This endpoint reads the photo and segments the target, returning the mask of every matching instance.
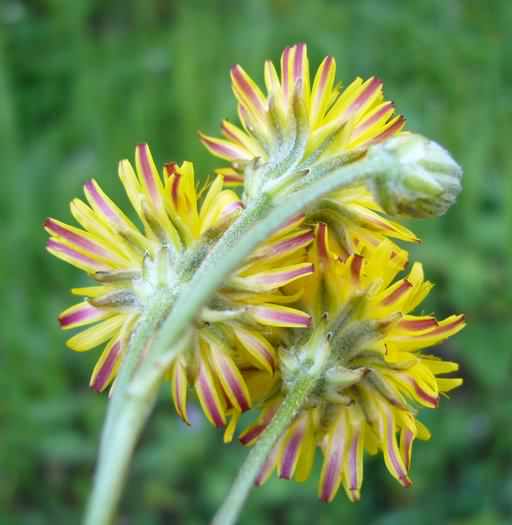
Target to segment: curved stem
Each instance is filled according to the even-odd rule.
[[[170,314],[164,322],[150,350],[151,355],[160,355],[173,344],[196,315],[199,310],[219,287],[230,273],[236,270],[257,246],[271,235],[288,220],[327,193],[358,183],[379,173],[389,170],[389,162],[386,158],[378,159],[371,157],[343,167],[316,180],[303,189],[274,202],[269,195],[264,195],[248,207],[217,243],[191,280],[179,295]]]
[[[109,448],[109,454],[105,453],[101,456],[97,469],[93,491],[89,500],[84,523],[88,525],[110,524],[112,522],[126,477],[129,464],[136,442],[152,410],[157,398],[159,383],[154,383],[151,390],[146,391],[141,395],[128,396],[119,414],[115,424],[111,425],[109,434],[105,436],[106,440],[114,445]]]
[[[130,340],[120,373],[116,381],[113,397],[110,401],[102,433],[98,460],[92,492],[90,496],[84,522],[87,525],[107,524],[112,520],[122,488],[131,456],[137,439],[153,407],[158,391],[158,383],[154,381],[153,385],[137,395],[130,395],[127,387],[136,369],[140,364],[140,357],[172,304],[173,298],[164,290],[160,290],[153,299],[144,316],[139,322],[133,335]]]
[[[389,169],[385,161],[372,157],[346,166],[312,181],[303,189],[281,197],[277,202],[268,194],[264,194],[250,204],[213,247],[189,282],[183,284],[177,298],[163,292],[156,296],[130,342],[128,351],[123,361],[110,404],[104,428],[95,483],[85,522],[86,525],[107,525],[113,515],[133,448],[152,407],[151,396],[156,393],[162,374],[153,372],[159,365],[162,356],[172,349],[201,309],[230,273],[236,270],[257,246],[290,219],[326,193],[357,183]],[[153,378],[140,382],[144,386],[135,399],[145,399],[145,402],[130,402],[128,392],[136,369],[138,378]],[[141,364],[140,357],[151,338],[151,344]],[[95,509],[107,504],[109,496],[108,512]],[[172,355],[177,355],[179,350],[171,350]],[[120,463],[113,466],[113,458]]]
[[[100,456],[104,453],[114,420],[120,409],[126,397],[127,388],[136,368],[140,365],[140,357],[152,337],[153,337],[158,326],[162,321],[172,305],[174,297],[169,294],[167,290],[163,289],[156,294],[152,302],[147,308],[144,316],[139,322],[134,332],[129,341],[127,352],[123,359],[121,368],[116,380],[112,397],[109,403],[106,419],[103,428],[100,446]]]

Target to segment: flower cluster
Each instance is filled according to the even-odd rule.
[[[280,227],[246,259],[202,307],[185,334],[187,345],[166,371],[176,412],[188,424],[187,401],[192,388],[209,422],[225,429],[225,441],[232,440],[241,413],[253,407],[260,411],[256,421],[239,435],[243,444],[256,444],[299,377],[315,364],[318,382],[275,446],[256,481],[263,483],[275,468],[281,478],[303,480],[309,476],[318,446],[324,456],[318,495],[330,502],[342,484],[350,500],[359,500],[362,483],[364,453],[382,452],[387,469],[403,486],[408,486],[413,440],[429,438],[429,432],[417,418],[418,408],[436,408],[441,395],[460,385],[461,378],[447,376],[459,367],[425,351],[464,328],[464,316],[453,315],[443,320],[413,313],[432,288],[419,263],[413,264],[406,276],[394,280],[407,266],[408,254],[396,241],[418,242],[416,235],[388,215],[431,216],[443,214],[460,192],[461,170],[445,150],[429,140],[403,131],[405,120],[384,97],[379,78],[356,79],[343,90],[335,81],[335,60],[327,56],[311,80],[306,46],[300,43],[283,51],[279,75],[271,61],[265,64],[265,94],[239,65],[231,69],[232,87],[238,103],[239,126],[224,120],[221,139],[201,134],[201,140],[212,154],[230,163],[218,169],[215,177],[198,190],[191,162],[165,164],[160,175],[147,145],[136,146],[134,168],[126,159],[119,164],[119,176],[141,227],[128,218],[92,179],[84,185],[86,201],[73,199],[70,210],[80,228],[50,218],[45,223],[50,253],[88,273],[95,285],[71,290],[83,299],[59,315],[62,329],[85,328],[66,342],[71,349],[85,352],[106,343],[91,376],[91,388],[101,392],[113,384],[134,332],[156,296],[165,295],[171,307],[226,232],[238,224],[256,200],[265,194],[276,208],[320,178],[361,162],[392,159],[393,167],[324,195]]]
[[[415,438],[428,439],[430,433],[416,418],[417,407],[436,408],[441,394],[461,385],[461,378],[437,377],[458,370],[458,364],[439,359],[422,351],[459,332],[464,327],[464,316],[455,315],[440,321],[429,315],[416,316],[410,313],[421,303],[433,286],[423,278],[422,264],[415,263],[406,277],[392,281],[408,262],[406,253],[387,240],[359,255],[342,258],[336,244],[328,241],[328,227],[321,223],[316,226],[315,241],[308,249],[308,259],[315,265],[315,272],[303,280],[302,307],[313,317],[312,331],[319,330],[326,334],[326,357],[320,381],[304,408],[288,431],[282,436],[259,476],[258,483],[263,483],[274,467],[282,478],[303,480],[308,476],[313,463],[315,446],[320,447],[324,456],[319,491],[322,500],[331,501],[342,483],[351,501],[359,499],[362,480],[364,451],[374,454],[381,449],[389,472],[406,487],[410,484],[408,473],[411,461],[412,443]],[[300,370],[316,357],[304,350],[298,337],[297,342],[281,349],[279,386],[262,387],[272,393],[263,405],[259,419],[241,434],[241,442],[251,445],[265,429]],[[398,432],[400,436],[400,446],[395,436]]]
[[[87,272],[96,282],[95,286],[73,289],[73,293],[86,299],[65,310],[59,317],[60,326],[65,330],[93,325],[68,339],[67,344],[74,351],[86,351],[107,343],[92,373],[90,385],[99,392],[109,386],[115,377],[130,337],[151,298],[157,293],[177,295],[181,285],[201,262],[213,241],[230,225],[244,207],[233,190],[223,189],[222,176],[217,177],[205,190],[199,206],[192,163],[185,162],[180,167],[173,163],[164,165],[163,180],[157,171],[147,144],[136,147],[136,171],[127,160],[120,163],[119,174],[127,195],[143,226],[143,234],[104,192],[95,180],[88,181],[83,188],[87,203],[77,198],[71,202],[71,213],[82,228],[76,228],[50,218],[44,224],[49,235],[48,248],[50,253]],[[186,400],[188,384],[192,384],[209,420],[217,426],[225,426],[228,405],[242,411],[251,407],[251,396],[238,368],[248,365],[273,373],[276,365],[275,349],[267,337],[278,337],[270,330],[275,327],[307,327],[310,323],[310,315],[287,305],[291,299],[281,291],[282,286],[313,272],[313,264],[305,260],[305,248],[313,239],[312,230],[303,226],[304,216],[299,216],[281,229],[255,252],[242,268],[228,280],[198,317],[191,335],[190,350],[180,357],[169,372],[172,383],[172,395],[178,414],[187,422]]]

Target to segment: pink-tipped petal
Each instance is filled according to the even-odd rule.
[[[243,202],[237,201],[230,203],[223,208],[220,214],[220,217],[224,218],[229,216],[234,213],[243,210],[244,207],[242,203]]]
[[[290,56],[292,52],[292,48],[288,47],[284,49],[281,58],[281,78],[283,93],[286,101],[289,97],[290,91]]]
[[[387,102],[382,104],[380,108],[373,112],[370,116],[365,118],[355,129],[352,134],[352,139],[353,139],[360,135],[387,115],[393,113],[394,106],[392,102]]]
[[[362,463],[363,451],[361,430],[355,431],[349,444],[347,452],[348,456],[346,466],[347,478],[345,482],[346,484],[346,490],[351,501],[358,501],[360,497],[360,491],[362,483]]]
[[[107,346],[95,367],[91,377],[90,384],[91,388],[97,392],[101,392],[110,384],[114,377],[116,369],[118,368],[122,352],[121,351],[121,342],[118,340]]]
[[[405,487],[409,487],[411,482],[407,474],[407,471],[402,461],[397,444],[395,435],[396,429],[394,417],[391,411],[387,411],[387,414],[382,412],[380,419],[380,431],[385,462],[390,473]]]
[[[248,161],[253,157],[246,149],[229,141],[215,138],[199,133],[200,139],[203,144],[213,155],[225,160],[231,161],[242,160]]]
[[[231,403],[238,411],[243,412],[249,409],[251,405],[250,395],[246,384],[240,372],[234,362],[222,349],[211,347],[210,351],[211,361],[216,373],[222,385],[224,392]]]
[[[123,225],[123,221],[119,211],[102,191],[97,182],[93,178],[85,183],[84,187],[84,191],[88,201],[93,207],[97,211],[102,215],[105,222],[109,222],[119,226]]]
[[[294,69],[293,71],[294,75],[294,81],[305,78],[304,77],[305,72],[304,68],[304,64],[305,58],[307,61],[306,54],[306,44],[300,43],[295,46]]]
[[[304,277],[313,273],[314,268],[312,263],[300,263],[295,265],[289,266],[278,270],[274,270],[255,274],[245,277],[232,277],[231,282],[232,286],[245,290],[261,291],[271,291]]]
[[[382,85],[382,81],[377,77],[373,77],[367,81],[365,87],[356,99],[352,103],[347,109],[345,113],[345,119],[347,120],[357,113],[360,109],[364,107],[377,92],[381,89]]]
[[[136,148],[136,163],[140,181],[145,188],[148,196],[153,204],[157,209],[161,209],[163,205],[162,198],[162,193],[161,182],[152,157],[148,144],[139,144]]]
[[[220,169],[215,171],[218,175],[222,176],[224,184],[228,187],[232,186],[236,186],[243,185],[244,181],[244,175],[240,174],[234,170],[230,169],[224,169],[222,170]]]
[[[54,219],[48,218],[44,223],[44,227],[49,234],[54,236],[59,237],[78,248],[100,257],[112,257],[113,255],[110,251],[106,249],[100,244],[91,240],[90,236],[77,228],[69,226]]]
[[[320,499],[325,502],[331,502],[338,490],[341,481],[343,469],[343,464],[347,442],[347,432],[345,415],[342,410],[338,412],[335,423],[326,437],[327,439],[324,452],[324,460],[320,477],[319,492]]]
[[[252,445],[270,423],[281,403],[281,398],[266,404],[257,422],[245,430],[240,436],[239,440],[244,446]]]
[[[274,239],[285,235],[289,233],[300,226],[301,226],[305,219],[305,215],[303,212],[292,217],[276,229],[271,238]]]
[[[418,382],[411,378],[411,383],[418,398],[421,403],[431,408],[437,408],[438,404],[439,404],[439,400],[438,396],[433,395],[425,390]]]
[[[404,116],[399,116],[389,122],[386,128],[378,135],[369,141],[367,145],[380,143],[384,141],[398,133],[403,129],[406,124],[406,120]]]
[[[314,240],[314,234],[310,229],[305,231],[300,231],[272,243],[264,245],[255,252],[253,257],[260,259],[279,257],[289,255],[309,245]]]
[[[311,95],[311,106],[310,117],[312,126],[318,125],[318,124],[324,116],[331,98],[333,85],[334,85],[336,65],[334,59],[328,55],[323,61],[317,71],[313,84]]]
[[[275,465],[279,449],[280,441],[275,445],[268,458],[262,467],[255,481],[256,486],[261,486],[270,476]]]
[[[226,423],[224,407],[224,404],[217,390],[212,374],[204,360],[200,358],[199,371],[195,384],[195,388],[201,405],[205,414],[212,424],[218,427],[224,427]]]
[[[233,330],[237,338],[250,355],[254,358],[259,365],[270,373],[273,373],[276,363],[276,359],[275,352],[271,344],[259,332],[247,330],[239,326],[235,326]]]
[[[415,435],[412,431],[407,428],[403,428],[401,432],[400,441],[400,450],[403,462],[405,467],[408,471],[410,470],[412,454],[412,447]]]
[[[249,314],[257,321],[264,325],[271,326],[289,327],[306,328],[310,326],[311,322],[311,316],[299,310],[287,307],[268,304],[264,304],[256,306],[249,306],[248,309]]]
[[[291,479],[293,476],[299,459],[302,443],[304,438],[306,421],[304,417],[298,419],[283,439],[282,447],[278,469],[280,478],[285,479]]]
[[[47,250],[54,255],[59,258],[87,272],[105,271],[109,269],[106,265],[95,260],[71,248],[63,243],[50,238],[47,243]]]
[[[72,306],[60,314],[58,320],[62,329],[70,329],[82,326],[102,320],[112,314],[112,312],[104,308],[96,308],[87,301],[83,301],[83,302]]]
[[[453,316],[456,318],[454,320],[448,323],[438,323],[438,326],[426,335],[432,336],[433,335],[437,336],[442,335],[449,333],[452,335],[461,329],[465,326],[465,319],[464,315]]]
[[[231,77],[235,94],[239,99],[251,109],[255,114],[264,115],[266,109],[265,104],[265,100],[260,90],[240,65],[236,65],[231,68]]]

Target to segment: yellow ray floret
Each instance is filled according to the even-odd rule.
[[[308,134],[305,150],[306,158],[321,148],[322,152],[319,158],[366,148],[399,132],[405,124],[405,118],[394,114],[393,103],[384,100],[381,80],[375,77],[365,80],[358,78],[343,90],[335,82],[336,63],[333,57],[326,57],[318,69],[311,84],[306,44],[298,44],[285,49],[281,57],[281,70],[279,75],[271,61],[267,61],[264,68],[266,93],[262,91],[240,65],[232,67],[231,76],[233,91],[238,103],[238,110],[241,128],[225,120],[221,127],[224,138],[216,138],[201,134],[201,141],[214,156],[236,163],[243,163],[255,158],[265,159],[277,156],[287,136],[295,131],[297,105],[301,106],[307,124]]]

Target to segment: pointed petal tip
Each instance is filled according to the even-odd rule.
[[[349,489],[348,495],[349,499],[351,502],[355,503],[359,502],[361,497],[360,490],[358,489]]]
[[[169,177],[174,174],[177,170],[177,163],[173,161],[172,161],[164,164],[164,166],[165,174]]]
[[[320,501],[327,504],[331,502],[334,496],[330,494],[325,491],[322,491],[319,496]]]
[[[83,186],[84,190],[91,192],[95,190],[96,180],[93,178],[91,178],[86,181]]]
[[[407,476],[401,476],[400,478],[400,482],[403,487],[405,488],[409,488],[412,486],[412,482],[410,478]]]
[[[89,387],[98,394],[102,392],[102,390],[99,384],[95,381],[90,380],[92,381],[89,383]]]

